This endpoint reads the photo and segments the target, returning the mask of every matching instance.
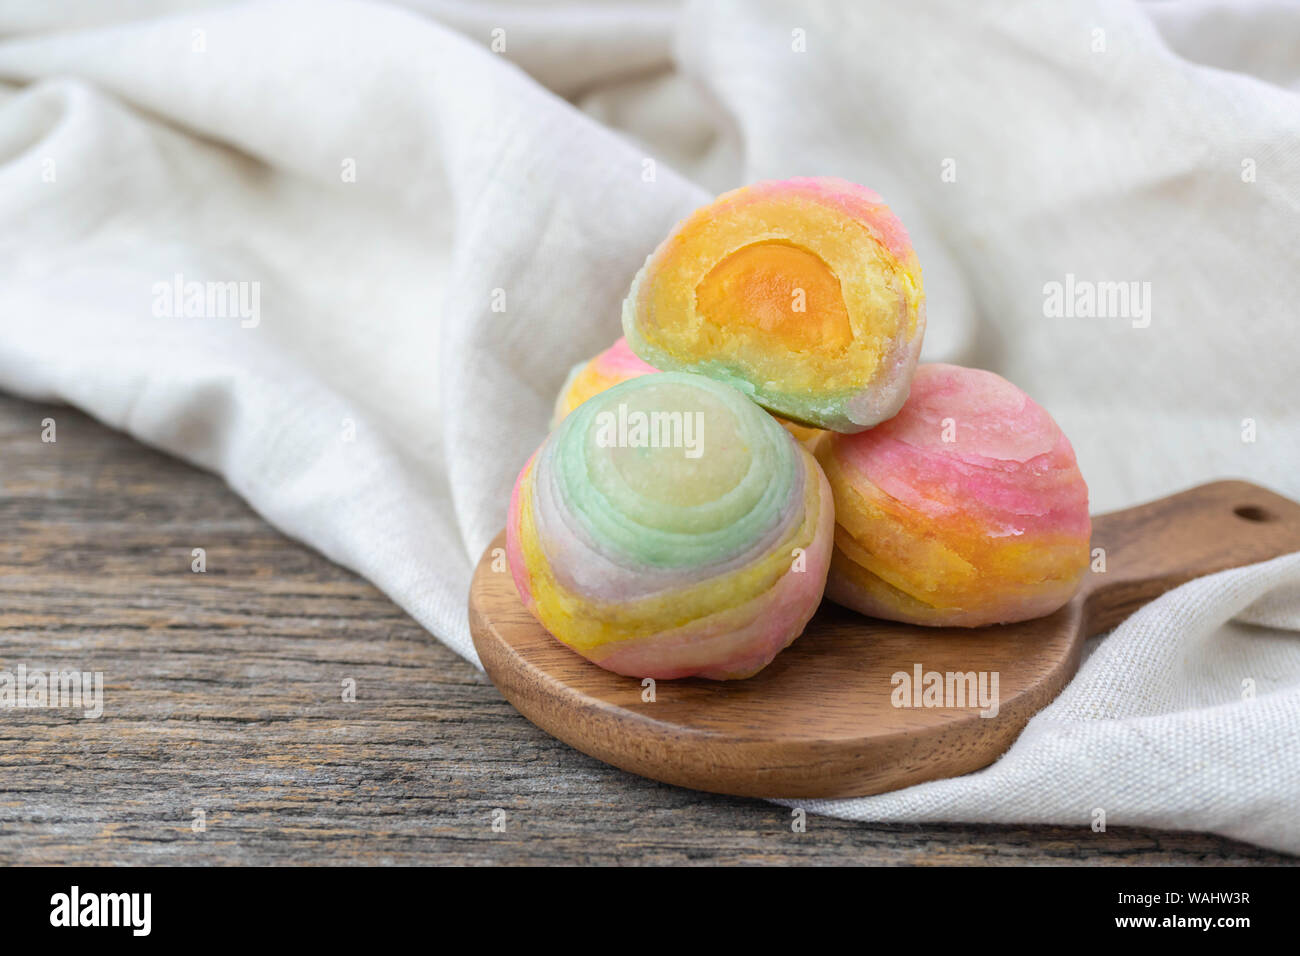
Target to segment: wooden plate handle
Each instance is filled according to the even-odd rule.
[[[1249,482],[1230,480],[1205,485],[1150,503],[1093,518],[1093,569],[1080,589],[1085,609],[1085,628],[1088,636],[1113,628],[1138,608],[1172,588],[1200,576],[1269,559],[1300,550],[1300,504]],[[1099,570],[1103,556],[1105,571]]]

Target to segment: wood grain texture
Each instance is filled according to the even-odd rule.
[[[971,772],[992,763],[1008,748],[1034,713],[1051,701],[1075,673],[1085,638],[1112,627],[1133,610],[1173,587],[1198,576],[1300,550],[1300,504],[1245,482],[1225,480],[1094,520],[1092,545],[1099,560],[1072,602],[1051,616],[1009,625],[978,628],[931,628],[874,620],[826,602],[798,639],[757,675],[740,681],[660,680],[650,695],[639,680],[604,671],[551,637],[523,607],[503,557],[504,533],[487,549],[476,570],[470,597],[470,619],[476,647],[487,672],[506,698],[535,724],[586,753],[632,772],[677,785],[731,795],[830,798],[868,795]],[[967,675],[993,693],[977,705],[972,684],[961,685],[962,696],[933,707],[897,706],[893,675],[914,675],[917,696],[922,672]]]
[[[1055,827],[866,825],[809,816],[807,833],[791,832],[789,809],[756,800],[714,796],[664,785],[618,771],[555,741],[516,713],[477,670],[448,651],[368,584],[269,528],[215,478],[153,452],[69,409],[0,398],[0,668],[81,667],[105,674],[105,716],[89,722],[63,710],[0,710],[0,864],[847,863],[1288,864],[1293,859],[1209,835],[1119,828]],[[59,423],[57,444],[40,442],[40,421],[50,415]],[[207,574],[189,571],[193,547],[207,548]],[[357,703],[341,702],[340,680],[357,680]],[[206,831],[190,828],[196,807],[206,813]],[[504,833],[491,828],[498,807],[506,812]]]

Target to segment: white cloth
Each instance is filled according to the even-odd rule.
[[[1300,8],[1282,3],[866,3],[535,4],[294,2],[204,3],[9,0],[0,18],[0,387],[40,401],[68,401],[146,442],[219,473],[270,522],[372,580],[441,640],[473,660],[464,607],[472,563],[501,527],[514,473],[543,436],[551,400],[569,366],[619,335],[619,303],[636,268],[677,219],[715,192],[756,178],[835,174],[876,187],[908,224],[924,267],[930,318],[925,356],[999,370],[1046,406],[1073,439],[1097,511],[1120,507],[1223,476],[1242,476],[1300,498],[1300,372],[1294,327],[1300,292]],[[867,800],[817,804],[823,812],[873,819],[1087,822],[1100,806],[1109,823],[1208,829],[1299,852],[1300,783],[1297,564],[1284,561],[1192,583],[1124,625],[998,765],[978,774]],[[1093,318],[1046,315],[1050,283],[1150,283],[1127,313]],[[258,308],[238,317],[168,317],[158,301],[179,274],[183,282],[234,283]],[[1258,627],[1221,624],[1257,597]],[[1257,698],[1242,700],[1242,678],[1256,680]]]

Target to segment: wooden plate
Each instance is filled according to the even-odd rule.
[[[579,750],[634,773],[689,788],[746,796],[824,798],[866,795],[978,770],[1003,754],[1033,714],[1055,697],[1075,672],[1085,637],[1111,628],[1162,592],[1195,577],[1300,550],[1300,504],[1241,481],[1223,481],[1094,519],[1093,548],[1104,551],[1105,570],[1091,572],[1073,601],[1052,616],[1019,624],[973,629],[925,628],[870,619],[826,602],[801,637],[755,677],[739,681],[660,681],[652,688],[589,663],[549,635],[523,607],[505,563],[503,533],[484,554],[473,579],[469,610],[474,642],[484,666],[501,693],[530,721]],[[979,702],[955,698],[961,679],[937,706],[895,706],[904,689],[898,674],[916,675],[974,674],[990,694],[997,674],[996,715],[982,716]]]

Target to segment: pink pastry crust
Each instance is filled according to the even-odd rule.
[[[1045,411],[1011,383],[990,372],[934,364],[919,366],[907,402],[897,417],[863,434],[828,436],[816,450],[834,492],[837,515],[836,546],[826,593],[832,600],[873,616],[928,625],[971,626],[1024,620],[1053,613],[1072,597],[1088,565],[1090,527],[1087,490],[1068,439]]]

